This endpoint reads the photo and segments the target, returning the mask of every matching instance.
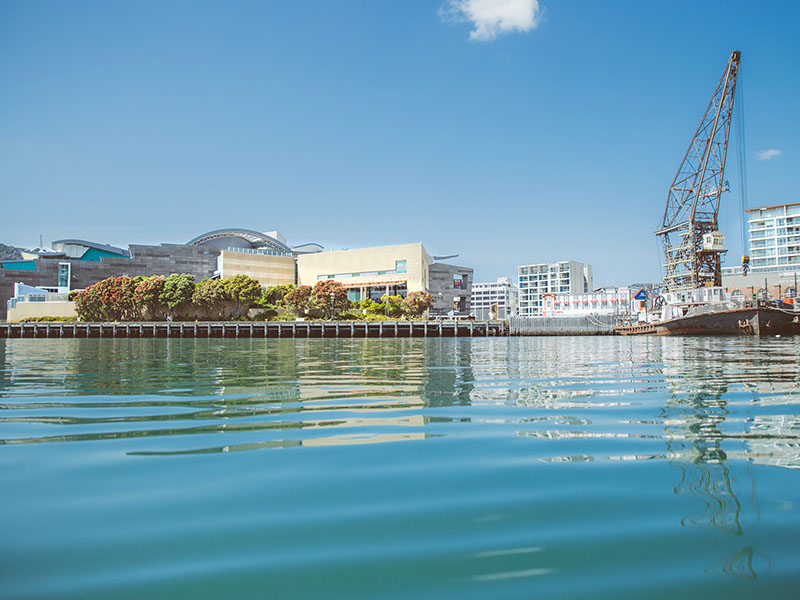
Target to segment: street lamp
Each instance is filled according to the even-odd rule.
[[[334,312],[334,306],[335,294],[332,290],[330,294],[331,302],[331,309],[330,318],[331,322],[333,320]]]

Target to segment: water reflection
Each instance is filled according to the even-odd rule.
[[[669,338],[534,338],[351,340],[0,340],[0,443],[23,450],[39,444],[94,444],[127,457],[147,457],[154,465],[158,457],[335,447],[426,444],[438,438],[476,442],[486,437],[514,449],[509,458],[576,470],[604,463],[654,461],[675,469],[675,479],[662,490],[692,508],[674,519],[685,528],[715,532],[737,540],[735,551],[711,556],[707,572],[752,579],[771,567],[747,534],[761,518],[756,467],[798,469],[800,462],[800,340]],[[529,573],[498,568],[497,573]]]
[[[147,340],[62,340],[56,343],[20,341],[2,343],[0,440],[6,444],[117,440],[141,438],[170,438],[173,446],[167,450],[136,450],[132,455],[226,451],[299,446],[340,445],[421,440],[432,435],[422,430],[431,422],[448,422],[448,418],[422,414],[425,408],[468,404],[472,385],[469,343],[426,344],[416,340],[395,340],[390,344],[366,340]],[[267,439],[221,445],[174,448],[176,439],[201,439],[220,433],[237,436],[259,434]],[[55,425],[66,430],[51,434],[23,435],[32,431],[51,431]]]
[[[0,438],[6,444],[172,437],[198,441],[195,447],[171,447],[169,451],[244,449],[329,442],[416,440],[464,432],[464,425],[506,427],[511,435],[551,441],[554,452],[541,452],[540,460],[666,460],[682,464],[722,465],[732,459],[791,468],[800,467],[800,379],[798,342],[747,339],[567,337],[537,338],[350,340],[8,340],[0,342]],[[557,443],[588,439],[628,440],[626,451],[601,454],[581,452],[558,453]],[[205,436],[220,433],[231,435],[258,434],[266,438],[204,445]],[[662,439],[665,445],[642,451],[644,441]],[[460,410],[470,407],[515,409],[495,411]],[[695,489],[689,479],[680,488]]]
[[[706,573],[728,575],[743,579],[756,579],[759,573],[763,574],[771,568],[771,561],[764,555],[755,551],[751,546],[745,546],[725,558],[716,565],[706,569]]]
[[[674,569],[688,590],[705,571],[711,581],[786,576],[787,545],[775,531],[793,533],[793,520],[784,518],[797,502],[791,483],[800,462],[800,340],[575,337],[531,338],[355,340],[0,340],[0,447],[10,489],[30,490],[17,505],[30,504],[27,522],[18,528],[18,538],[55,526],[81,514],[86,522],[135,522],[161,510],[164,535],[145,548],[159,568],[170,561],[155,548],[189,535],[205,525],[230,537],[207,541],[209,564],[217,560],[219,547],[246,548],[231,564],[253,555],[249,540],[260,539],[278,555],[296,556],[297,581],[325,572],[319,560],[357,580],[374,556],[388,564],[426,564],[480,585],[559,581],[567,587],[584,578],[587,586],[571,597],[586,597],[612,577],[632,581]],[[98,543],[95,558],[141,542],[124,524],[108,530],[108,547]],[[173,535],[184,506],[206,506],[184,524],[185,536]],[[84,539],[89,528],[69,530],[63,540]],[[470,556],[464,566],[446,570],[455,554]],[[142,503],[139,490],[151,486],[152,504]],[[35,564],[20,543],[19,564]],[[583,577],[573,577],[577,563],[584,564]],[[539,591],[527,590],[512,597],[532,597]],[[70,547],[37,542],[40,549]],[[454,589],[449,580],[433,592]],[[158,495],[177,477],[170,494]],[[84,570],[94,573],[95,559]]]

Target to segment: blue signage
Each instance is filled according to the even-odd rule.
[[[640,288],[634,296],[635,301],[636,300],[646,300],[648,299],[648,295],[644,288]]]

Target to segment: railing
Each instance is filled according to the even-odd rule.
[[[509,322],[509,335],[611,335],[619,321],[618,317],[614,315],[593,315],[577,317],[510,317]]]

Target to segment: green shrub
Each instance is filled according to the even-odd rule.
[[[266,309],[257,311],[252,318],[253,321],[261,321],[276,320],[278,316],[278,311],[271,308]]]
[[[336,316],[336,320],[351,321],[356,321],[361,320],[363,315],[359,313],[353,312],[346,312],[340,314]]]
[[[62,316],[58,317],[43,316],[41,317],[33,317],[22,319],[21,322],[76,322],[78,318],[74,316],[66,317]]]

